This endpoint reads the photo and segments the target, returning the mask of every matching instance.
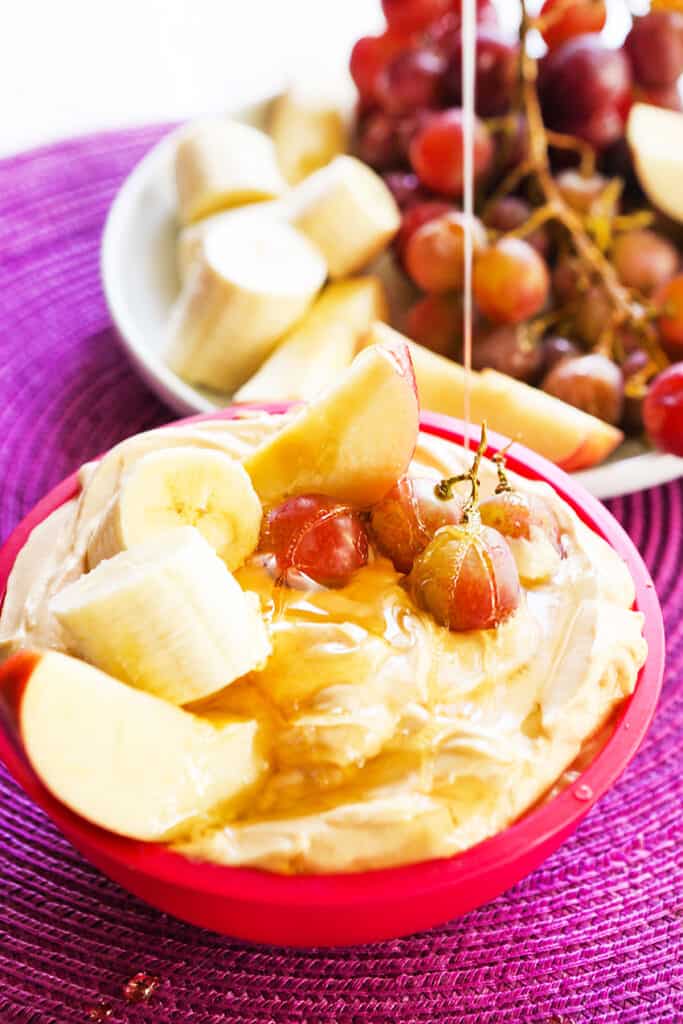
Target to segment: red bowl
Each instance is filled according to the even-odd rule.
[[[452,858],[362,873],[315,876],[283,876],[248,868],[233,868],[191,860],[161,845],[122,838],[86,822],[55,799],[35,776],[5,720],[0,723],[0,757],[15,779],[89,861],[130,891],[155,906],[189,922],[247,940],[294,946],[326,946],[361,943],[397,937],[439,924],[489,901],[531,872],[571,834],[596,801],[614,783],[638,749],[653,714],[661,687],[665,653],[662,617],[654,585],[634,545],[610,513],[584,489],[549,462],[517,444],[508,455],[508,467],[526,478],[546,480],[590,528],[606,539],[627,564],[636,584],[636,608],[644,614],[644,634],[650,651],[632,696],[624,705],[611,738],[574,784],[495,836]],[[34,527],[79,491],[76,473],[52,490],[18,526],[0,552],[0,600],[16,557]],[[458,420],[425,412],[421,418],[422,431],[457,442],[464,440],[464,425]],[[490,435],[489,454],[503,447],[507,439]],[[229,409],[211,416],[193,419],[234,418],[239,412]],[[264,406],[271,414],[284,412],[286,404]]]

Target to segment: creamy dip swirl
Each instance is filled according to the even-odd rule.
[[[625,565],[608,545],[588,529],[548,486],[509,475],[516,489],[541,494],[552,505],[562,529],[565,558],[542,546],[533,552],[518,544],[514,554],[522,571],[532,560],[547,560],[547,578],[535,585],[524,584],[520,609],[496,630],[451,633],[416,607],[389,561],[377,555],[341,589],[279,587],[257,556],[235,573],[243,588],[258,592],[274,648],[266,666],[189,709],[214,721],[239,716],[258,719],[268,771],[229,821],[215,813],[172,844],[189,856],[232,865],[252,865],[276,871],[307,873],[362,870],[449,856],[503,829],[545,794],[633,689],[646,653],[641,614],[631,610],[635,588]],[[0,622],[3,656],[20,647],[67,649],[64,636],[49,610],[50,597],[85,571],[86,544],[117,493],[123,475],[136,459],[154,449],[175,445],[212,446],[242,459],[285,420],[261,414],[149,432],[121,443],[100,462],[82,467],[82,492],[35,529],[15,562]],[[455,444],[421,434],[409,474],[439,478],[460,473],[472,458]],[[493,466],[482,464],[482,498],[493,492],[496,479]]]

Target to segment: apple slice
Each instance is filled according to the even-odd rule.
[[[435,353],[421,345],[409,339],[383,322],[374,322],[362,340],[363,347],[375,344],[396,345],[402,343],[408,346],[413,364],[417,383],[420,407],[435,412],[459,417],[463,415],[465,381],[465,371],[463,366]]]
[[[683,192],[681,188],[681,177],[683,173],[683,113],[662,108],[649,104],[635,103],[630,111],[626,134],[632,153],[634,165],[640,184],[652,203],[677,221],[683,222]]]
[[[567,470],[587,468],[604,460],[623,438],[623,434],[616,428],[546,393],[488,368],[480,373],[472,371],[470,379],[471,419],[478,424],[485,420],[491,429],[519,441]],[[361,342],[365,345],[397,343],[402,339],[409,348],[414,366],[421,408],[461,418],[464,414],[465,371],[463,367],[407,339],[385,324],[375,323]]]
[[[306,493],[321,493],[362,507],[378,502],[407,470],[416,445],[419,427],[419,410],[414,372],[408,347],[402,340],[395,344],[372,347],[360,353],[338,383],[309,404],[284,428],[247,458],[244,464],[261,499],[267,505],[285,496]]]
[[[257,781],[266,764],[257,749],[257,722],[233,721],[216,726],[153,696],[135,690],[79,660],[59,653],[19,652],[0,667],[0,702],[7,709],[30,763],[45,786],[58,799],[91,822],[123,836],[143,840],[163,841],[189,827],[218,804],[227,808]]]
[[[275,350],[253,377],[236,392],[233,399],[238,402],[257,402],[269,400],[311,400],[327,387],[336,382],[351,362],[356,351],[359,338],[374,320],[381,320],[388,314],[386,297],[382,283],[377,277],[368,276],[329,284],[304,317],[278,344]]]
[[[583,469],[603,461],[623,439],[623,433],[613,426],[540,390],[493,370],[487,369],[478,375],[472,398],[472,417],[479,422],[485,418],[491,428],[521,442],[568,471]]]

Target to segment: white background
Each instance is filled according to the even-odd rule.
[[[61,137],[102,128],[176,118],[229,107],[264,95],[290,77],[337,73],[345,68],[352,43],[358,36],[380,30],[383,23],[379,0],[2,0],[0,30],[0,155]],[[516,22],[518,0],[497,0],[505,22]],[[618,37],[626,0],[612,0],[612,21]]]

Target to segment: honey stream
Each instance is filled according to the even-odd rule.
[[[463,416],[465,423],[464,446],[469,450],[471,407],[470,396],[472,352],[472,309],[473,305],[472,288],[473,256],[474,178],[475,75],[476,55],[476,0],[462,0],[462,54],[463,164],[463,209],[465,216],[464,245],[463,339],[463,355],[465,371]]]

